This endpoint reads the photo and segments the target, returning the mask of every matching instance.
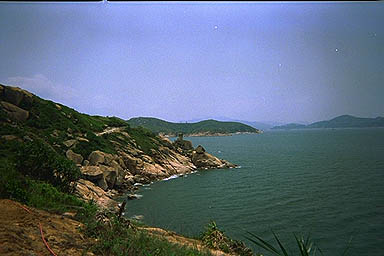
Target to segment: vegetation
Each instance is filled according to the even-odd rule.
[[[284,246],[276,234],[272,231],[274,238],[278,245],[278,247],[273,246],[271,243],[267,242],[260,237],[252,233],[248,232],[246,233],[250,236],[246,236],[247,239],[256,245],[264,249],[269,252],[273,255],[282,256],[298,255],[305,256],[316,256],[318,251],[320,255],[324,255],[323,254],[320,248],[316,246],[309,235],[305,239],[303,236],[297,237],[299,236],[294,235],[297,247],[297,252],[293,254],[289,252],[286,246]],[[349,243],[341,255],[342,256],[346,256],[352,239],[349,242]]]
[[[207,252],[202,252],[195,249],[174,244],[162,238],[157,237],[135,226],[128,219],[120,219],[113,213],[109,212],[100,214],[106,217],[105,222],[95,214],[92,218],[87,219],[91,221],[87,221],[83,231],[88,235],[97,239],[97,243],[90,249],[97,255],[145,255],[162,255],[166,256],[171,255],[180,256],[205,255],[211,255]]]
[[[79,179],[81,174],[79,168],[71,161],[59,154],[46,143],[40,139],[36,138],[32,141],[30,141],[20,144],[17,154],[17,158],[16,167],[18,171],[26,176],[39,180],[47,182],[59,188],[63,191],[71,191],[73,182]]]
[[[214,120],[207,120],[195,123],[175,123],[169,122],[155,118],[141,117],[137,118],[133,118],[127,121],[132,127],[143,127],[148,129],[155,133],[162,133],[176,135],[179,133],[187,134],[206,133],[214,134],[215,133],[223,133],[250,132],[256,133],[258,130],[250,126],[241,123],[235,122],[222,122]]]
[[[234,240],[226,236],[223,231],[219,229],[214,221],[213,221],[207,225],[205,231],[202,233],[200,238],[206,247],[214,249],[221,250],[225,252],[242,256],[252,256],[253,254],[252,250],[246,247],[244,243],[239,241]]]

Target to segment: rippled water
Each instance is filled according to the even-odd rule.
[[[141,188],[138,193],[143,195],[142,199],[128,202],[126,216],[144,215],[144,222],[150,225],[166,228],[183,234],[197,236],[210,220],[215,220],[219,226],[231,236],[244,241],[245,230],[252,232],[272,241],[271,229],[277,233],[281,239],[291,246],[295,245],[293,234],[310,233],[325,255],[340,255],[347,245],[350,238],[354,237],[348,255],[384,255],[384,129],[338,129],[332,130],[277,131],[254,135],[238,135],[226,137],[196,137],[188,138],[195,146],[202,144],[208,152],[242,166],[240,169],[217,170],[203,171],[183,177],[157,182],[148,187]]]

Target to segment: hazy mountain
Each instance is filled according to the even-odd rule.
[[[320,128],[347,128],[380,127],[384,127],[384,117],[369,118],[365,118],[357,117],[349,115],[341,115],[330,120],[315,122],[311,124],[307,125],[299,124],[295,124],[293,123],[280,126],[276,126],[271,129],[297,129]]]

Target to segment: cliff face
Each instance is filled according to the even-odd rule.
[[[86,200],[94,200],[101,206],[107,207],[115,204],[111,198],[119,192],[135,189],[135,183],[147,183],[174,175],[188,173],[197,169],[226,168],[231,168],[236,166],[226,161],[219,159],[209,154],[200,146],[194,149],[191,143],[180,138],[173,143],[168,139],[154,134],[142,128],[130,128],[126,122],[115,117],[90,116],[53,102],[44,100],[26,91],[19,88],[0,85],[0,137],[1,143],[24,143],[33,141],[42,140],[58,154],[64,156],[75,164],[81,173],[81,177],[73,184],[78,195]]]

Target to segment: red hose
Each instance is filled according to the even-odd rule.
[[[56,256],[57,256],[49,246],[44,237],[44,236],[41,223],[39,221],[39,226],[42,239],[45,245],[51,254],[51,255]],[[32,214],[32,212],[26,207],[20,204],[18,204],[14,203],[17,205],[22,208],[30,214]]]
[[[39,222],[40,231],[42,239],[45,245],[50,252],[53,256],[57,256],[49,246],[44,237],[42,229],[41,223]]]

